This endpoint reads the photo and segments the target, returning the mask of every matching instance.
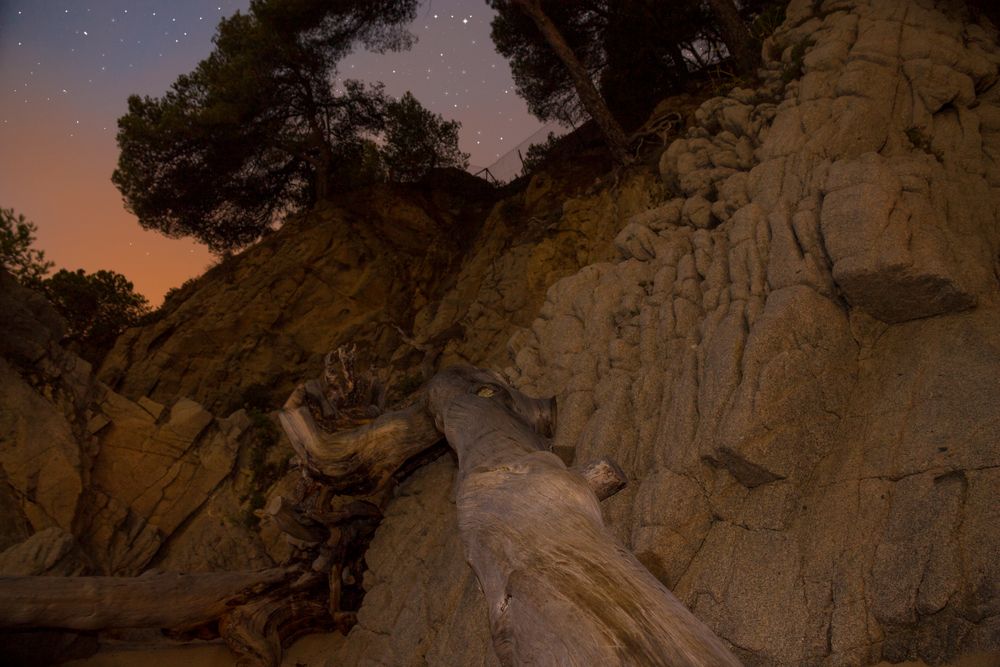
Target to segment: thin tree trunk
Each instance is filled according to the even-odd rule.
[[[553,50],[568,70],[581,101],[585,109],[601,130],[614,160],[621,164],[628,164],[631,160],[628,150],[628,144],[624,131],[614,118],[584,67],[566,42],[559,30],[544,12],[538,0],[512,0],[513,4],[518,7],[534,22]]]
[[[753,38],[741,17],[733,0],[708,0],[709,5],[720,25],[726,46],[737,68],[741,74],[748,76],[754,75],[760,56]]]

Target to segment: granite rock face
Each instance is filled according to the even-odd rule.
[[[426,305],[414,316],[414,334],[421,341],[439,340],[458,324],[462,335],[445,338],[439,362],[441,367],[456,363],[501,366],[507,362],[506,342],[518,329],[529,326],[543,304],[546,290],[558,280],[593,262],[613,258],[614,249],[610,241],[626,219],[645,210],[662,195],[662,186],[649,170],[640,169],[624,176],[617,185],[597,184],[578,192],[569,179],[543,171],[535,174],[525,191],[501,202],[487,216],[477,240],[462,263],[450,287],[439,299]]]
[[[859,665],[919,658],[933,664],[1000,648],[1000,547],[996,497],[1000,468],[1000,328],[1000,216],[1000,88],[995,34],[929,2],[792,2],[786,22],[765,45],[764,86],[707,101],[696,113],[697,123],[664,151],[660,161],[661,190],[643,176],[600,194],[617,205],[566,202],[561,212],[592,211],[596,242],[584,242],[582,268],[554,283],[531,326],[513,330],[538,299],[516,300],[542,244],[511,250],[496,239],[488,257],[470,257],[453,291],[474,294],[440,302],[429,332],[464,321],[466,338],[449,342],[445,358],[503,365],[497,344],[510,332],[508,376],[529,394],[557,396],[559,419],[554,448],[565,459],[613,456],[630,476],[629,487],[604,504],[607,519],[622,541],[749,665]],[[447,487],[447,463],[441,461],[406,482],[368,551],[367,595],[356,627],[340,647],[335,664],[484,664],[491,660],[486,616],[462,566]]]
[[[618,233],[618,261],[591,265],[551,288],[539,319],[510,343],[516,360],[509,372],[525,391],[558,397],[560,421],[556,445],[581,457],[614,456],[632,479],[629,490],[605,503],[608,517],[628,546],[746,661],[759,665],[862,664],[920,658],[932,663],[1000,647],[1000,552],[995,495],[1000,467],[1000,348],[998,270],[1000,186],[998,51],[994,33],[956,18],[931,2],[792,2],[785,25],[765,44],[765,85],[757,91],[738,90],[702,105],[698,126],[664,152],[660,172],[677,197],[634,219]]]
[[[0,411],[0,546],[46,531],[0,555],[0,563],[60,562],[77,547],[99,571],[135,572],[150,564],[185,569],[252,567],[282,557],[282,544],[234,525],[248,483],[242,480],[247,416],[218,419],[261,386],[276,408],[293,384],[316,373],[324,353],[342,342],[361,340],[398,381],[458,360],[501,368],[526,393],[557,397],[559,421],[554,447],[565,460],[612,456],[630,477],[627,488],[604,504],[607,522],[625,544],[749,665],[861,665],[919,659],[933,664],[1000,649],[1000,231],[1000,53],[995,32],[958,14],[957,5],[919,0],[794,0],[784,25],[764,43],[763,85],[705,101],[682,136],[665,148],[655,171],[635,169],[615,183],[573,190],[548,173],[471,224],[469,210],[385,191],[300,220],[181,291],[159,322],[124,335],[98,375],[57,349],[58,321],[27,296],[4,322],[32,334],[14,346],[2,335],[1,403],[52,416],[45,425]],[[462,554],[451,494],[455,466],[444,456],[402,482],[366,555],[365,599],[351,634],[330,640],[330,665],[495,665],[484,602]],[[42,458],[15,451],[10,442],[46,444]]]
[[[39,531],[26,540],[0,553],[0,575],[7,576],[75,576],[91,574],[92,569],[87,556],[82,552],[73,535],[57,527],[53,527]]]
[[[144,396],[162,402],[185,396],[204,404],[210,410],[224,414],[242,407],[248,397],[270,410],[279,407],[297,383],[322,368],[323,355],[345,342],[364,342],[368,358],[389,359],[402,344],[406,354],[415,352],[404,344],[396,327],[409,331],[415,312],[440,293],[494,197],[491,186],[467,174],[447,196],[380,187],[341,200],[286,223],[281,230],[241,254],[227,260],[179,291],[157,323],[125,332],[104,361],[98,377],[122,394],[134,399]]]
[[[368,567],[364,581],[367,592],[355,627],[329,664],[372,665],[461,665],[492,667],[499,665],[489,636],[486,604],[472,570],[465,561],[457,526],[457,514],[452,496],[456,469],[449,456],[445,456],[416,473],[404,484],[391,504],[366,556]]]
[[[459,361],[500,364],[506,361],[506,341],[517,328],[531,325],[551,284],[593,261],[614,257],[609,241],[625,218],[647,208],[663,189],[651,173],[638,173],[616,188],[590,188],[594,174],[569,171],[566,175],[537,174],[525,191],[494,205],[497,193],[479,179],[465,175],[478,185],[467,194],[446,183],[438,196],[397,187],[378,187],[293,220],[266,240],[220,265],[184,289],[168,305],[160,322],[125,332],[102,365],[98,378],[134,401],[144,396],[163,403],[185,395],[222,414],[243,406],[243,397],[263,395],[267,409],[277,409],[297,383],[322,368],[324,354],[344,343],[360,344],[364,357],[389,370],[391,384],[416,383],[431,359],[434,367]]]
[[[143,397],[136,403],[116,393],[95,379],[88,363],[59,346],[63,326],[50,305],[5,274],[0,274],[0,340],[4,341],[0,363],[0,505],[0,522],[4,527],[5,551],[0,561],[12,573],[28,569],[34,573],[79,574],[54,565],[67,561],[86,564],[86,570],[98,574],[134,575],[146,569],[165,541],[191,518],[232,473],[249,420],[242,410],[220,420],[191,400],[179,398],[166,407]]]

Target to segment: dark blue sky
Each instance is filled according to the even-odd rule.
[[[0,0],[0,147],[0,207],[13,208],[38,224],[38,244],[60,268],[111,269],[125,274],[156,304],[165,290],[202,271],[211,259],[201,246],[143,231],[124,209],[110,179],[118,155],[115,143],[116,119],[124,113],[129,93],[162,95],[178,75],[189,71],[211,50],[211,38],[220,17],[246,8],[249,0]],[[411,90],[428,108],[462,122],[461,146],[475,164],[486,167],[540,127],[515,94],[507,64],[494,50],[489,37],[490,11],[483,0],[423,2],[411,30],[419,40],[411,51],[393,54],[354,54],[341,64],[339,76],[384,82],[390,95]]]

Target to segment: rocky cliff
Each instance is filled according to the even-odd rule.
[[[665,151],[659,169],[675,197],[632,220],[616,237],[619,261],[589,266],[551,289],[539,320],[516,340],[515,376],[526,390],[560,396],[558,443],[584,457],[613,454],[634,480],[630,493],[608,502],[607,512],[628,546],[751,664],[857,664],[920,658],[932,663],[998,647],[1000,640],[1000,536],[998,526],[1000,347],[998,273],[1000,182],[1000,93],[996,36],[924,2],[792,2],[785,25],[764,45],[768,71],[762,88],[708,101],[699,112],[699,125]]]
[[[859,665],[918,659],[935,664],[974,654],[1000,655],[1000,252],[1000,49],[994,28],[971,21],[960,5],[919,0],[795,0],[779,30],[764,45],[763,83],[707,100],[653,168],[639,166],[598,182],[584,163],[537,175],[526,189],[501,199],[470,184],[427,192],[375,190],[315,211],[209,273],[171,298],[159,321],[124,335],[97,375],[57,345],[59,321],[27,293],[5,301],[0,461],[2,525],[0,567],[65,572],[245,568],[281,559],[283,546],[252,517],[255,504],[281,486],[286,452],[258,410],[277,407],[295,383],[318,372],[324,352],[343,342],[359,342],[400,397],[434,368],[457,360],[494,366],[527,393],[557,396],[559,421],[554,446],[564,459],[612,456],[630,477],[627,489],[603,505],[618,537],[749,665]],[[325,644],[328,664],[495,664],[481,595],[461,552],[450,491],[454,465],[446,456],[417,471],[400,487],[366,554],[365,597],[352,633]]]
[[[623,541],[750,665],[863,664],[919,658],[932,663],[1000,649],[1000,537],[998,526],[1000,350],[998,272],[1000,184],[996,32],[962,20],[953,7],[921,2],[792,2],[785,25],[765,44],[765,85],[707,101],[698,111],[697,124],[664,152],[659,166],[666,196],[629,220],[616,236],[617,259],[591,264],[550,288],[538,319],[512,337],[510,376],[529,393],[558,396],[557,448],[584,459],[611,454],[632,479],[628,491],[605,503],[607,516]],[[345,652],[348,664],[372,655],[385,664],[490,664],[493,656],[479,651],[487,629],[464,624],[485,614],[457,554],[431,582],[414,581],[405,568],[452,531],[445,504],[423,493],[429,532],[415,541],[411,521],[388,517],[370,550],[371,594]]]
[[[3,547],[12,545],[32,534],[30,559],[4,557],[5,572],[41,574],[64,569],[53,567],[72,552],[73,562],[92,573],[133,575],[144,571],[169,536],[191,518],[236,467],[238,453],[253,431],[244,410],[220,420],[192,400],[180,397],[167,407],[144,397],[132,402],[95,379],[88,363],[57,345],[63,326],[54,310],[42,299],[19,285],[7,274],[1,274],[0,307],[4,343],[0,363],[0,468],[3,474]]]

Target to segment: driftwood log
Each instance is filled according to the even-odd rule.
[[[452,369],[438,374],[429,385],[429,406],[436,423],[459,458],[458,505],[459,528],[468,561],[476,573],[487,601],[494,646],[502,664],[718,666],[739,664],[722,642],[611,536],[603,522],[596,491],[603,495],[615,491],[614,469],[605,462],[589,467],[589,476],[567,468],[541,437],[553,421],[545,402],[529,399],[501,382],[495,375],[476,369]]]
[[[354,622],[359,596],[344,587],[360,579],[359,563],[395,480],[444,438],[458,458],[458,522],[465,553],[485,595],[495,650],[503,664],[719,666],[739,664],[717,637],[695,617],[612,536],[604,525],[598,501],[622,489],[626,478],[611,461],[601,460],[569,468],[549,448],[556,423],[555,400],[530,398],[508,386],[496,374],[470,367],[447,369],[434,376],[410,407],[379,415],[379,406],[363,405],[374,394],[352,378],[352,352],[337,351],[340,379],[331,379],[329,358],[325,383],[299,386],[278,417],[299,457],[303,478],[292,498],[273,498],[265,509],[295,547],[292,560],[280,568],[255,573],[157,574],[135,578],[0,577],[0,628],[59,628],[85,630],[140,626],[170,628],[183,636],[223,636],[244,667],[274,667],[280,663],[281,647],[303,633],[336,627],[345,633]],[[344,406],[344,395],[364,396],[357,405]],[[333,433],[320,426],[332,423],[343,427]]]
[[[244,604],[288,581],[292,572],[284,567],[261,571],[198,574],[156,573],[138,577],[0,577],[0,626],[7,628],[57,628],[86,631],[110,628],[129,628],[152,627],[174,628],[195,627],[223,616],[237,606]]]

